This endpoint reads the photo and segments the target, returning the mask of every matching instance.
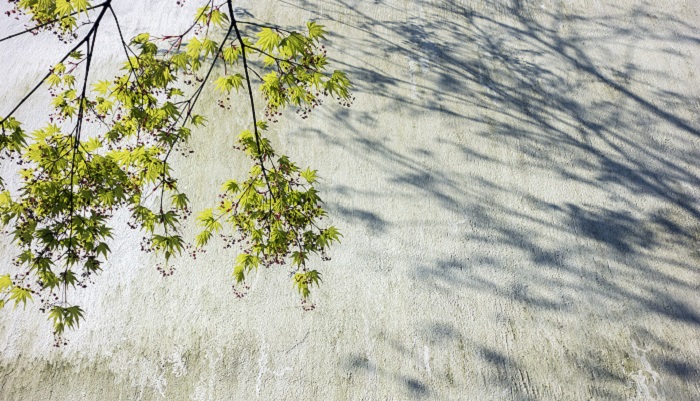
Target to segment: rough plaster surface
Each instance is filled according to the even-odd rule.
[[[700,400],[700,177],[700,3],[694,0],[494,0],[430,1],[292,0],[237,2],[250,18],[295,26],[310,18],[323,22],[332,32],[331,55],[355,82],[357,100],[350,110],[329,104],[306,121],[292,115],[275,125],[272,136],[280,148],[302,164],[317,167],[324,178],[321,188],[333,221],[346,235],[323,268],[324,284],[316,295],[317,310],[303,313],[284,271],[260,271],[247,298],[237,300],[229,288],[233,254],[214,246],[198,260],[180,259],[174,277],[161,278],[150,255],[137,252],[139,237],[121,224],[109,267],[83,295],[76,297],[87,310],[87,319],[64,348],[54,350],[48,323],[34,308],[0,313],[0,400],[296,400]],[[193,137],[195,154],[177,164],[197,209],[211,203],[222,180],[243,175],[246,165],[229,147],[245,118],[244,111],[226,119],[211,98],[204,101],[212,123]],[[60,53],[54,40],[2,42],[0,115],[38,78]],[[184,13],[158,11],[164,2],[115,2],[129,35],[145,30],[172,34],[189,19],[197,2],[190,0]],[[105,33],[99,75],[109,78],[120,55]],[[39,100],[19,115],[30,124],[47,106]],[[2,271],[10,268],[11,246],[1,244]],[[16,31],[4,18],[0,33]]]

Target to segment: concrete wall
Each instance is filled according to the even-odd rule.
[[[272,129],[274,142],[301,164],[317,167],[324,179],[320,187],[333,221],[346,235],[323,268],[324,284],[315,296],[316,310],[303,313],[285,271],[260,270],[246,299],[232,295],[230,275],[235,254],[215,246],[195,261],[182,257],[175,275],[164,280],[155,269],[155,260],[137,251],[139,238],[120,222],[109,267],[79,299],[88,317],[64,348],[53,349],[49,323],[33,307],[0,313],[0,400],[299,400],[700,400],[700,199],[700,4],[693,0],[636,1],[628,0],[474,0],[436,1],[291,0],[237,2],[252,18],[295,26],[315,18],[332,31],[330,53],[356,84],[356,103],[350,110],[329,104],[306,121],[290,115]],[[220,112],[213,98],[205,100],[211,123],[193,136],[194,155],[177,163],[197,209],[212,203],[220,181],[245,174],[245,161],[229,148],[246,115]],[[53,38],[0,43],[0,115],[45,71],[59,51]],[[143,30],[174,32],[191,17],[194,0],[183,14],[157,11],[163,2],[114,2],[130,35]],[[109,78],[120,51],[105,47],[98,73]],[[27,122],[47,107],[39,100],[22,114]],[[9,269],[10,248],[4,241],[0,253],[2,271]],[[15,31],[4,18],[1,33]],[[24,55],[29,45],[40,53]]]

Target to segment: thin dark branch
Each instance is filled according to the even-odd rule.
[[[21,32],[16,33],[0,39],[0,43],[1,42],[20,36],[24,34],[29,33],[47,26],[60,21],[66,18],[77,14],[95,9],[101,7],[105,6],[108,2],[103,2],[103,3],[90,7],[83,11],[77,11],[67,15],[41,24],[25,30]]]
[[[126,43],[124,36],[121,29],[121,25],[114,10],[110,4],[109,9],[112,15],[115,22],[122,45],[125,51],[125,55],[126,55],[131,67],[133,72],[133,67],[131,64],[131,60],[129,54],[130,51],[134,56],[137,56]]]
[[[142,99],[146,91],[142,84],[138,79],[138,75],[130,57],[129,52],[138,58],[138,56],[129,46],[126,42],[123,34],[121,29],[121,25],[114,10],[110,4],[109,9],[115,22],[120,40],[126,56],[130,69],[130,74],[133,75],[135,81],[137,85],[141,90]],[[140,132],[140,126],[139,129]]]
[[[263,82],[263,80],[261,76],[256,70],[251,67],[249,67],[249,70],[255,74],[260,81]]]
[[[286,62],[291,64],[297,66],[303,67],[307,69],[315,72],[319,72],[319,70],[315,69],[309,69],[308,67],[301,64],[295,61],[289,59],[285,59],[277,57],[256,47],[252,46],[245,46],[250,49],[258,52],[273,59],[277,64],[281,71],[281,65],[280,67],[279,62]]]
[[[254,134],[258,151],[258,156],[260,163],[261,170],[272,199],[275,199],[265,167],[260,141],[260,136],[257,122],[257,118],[255,108],[255,104],[247,61],[246,52],[246,46],[239,31],[233,10],[232,0],[227,0],[227,4],[231,19],[231,25],[234,29],[238,40],[242,48],[241,53],[249,96],[253,121]]]
[[[83,39],[79,42],[70,50],[63,57],[58,63],[61,63],[67,59],[74,52],[87,42],[88,38],[92,35],[98,26],[100,21],[112,0],[108,0],[103,3],[103,8],[90,30]],[[20,101],[0,122],[0,128],[4,122],[16,112],[38,89],[44,84],[46,80],[52,73],[50,70],[36,85],[33,89],[24,96]]]
[[[85,72],[82,91],[79,100],[79,105],[72,150],[72,158],[68,185],[70,189],[69,198],[69,219],[70,233],[68,245],[68,252],[69,256],[73,247],[73,221],[76,214],[75,212],[74,187],[73,183],[76,167],[76,158],[78,153],[81,136],[84,117],[85,105],[87,101],[86,96],[87,90],[89,83],[89,75],[97,33],[100,23],[105,14],[111,0],[107,0],[106,5],[102,10],[84,40],[87,50]],[[64,281],[63,286],[63,302],[67,304],[67,287],[68,283]],[[67,272],[69,265],[69,260],[67,260],[65,265],[64,274]]]
[[[197,102],[205,84],[206,84],[210,77],[216,64],[217,59],[221,55],[226,42],[231,34],[233,29],[233,24],[231,24],[225,36],[221,42],[215,55],[213,55],[213,61],[205,76],[197,89],[186,103],[187,112],[182,122],[183,125],[187,123]],[[161,178],[161,188],[160,213],[163,214],[163,200],[165,188],[165,175],[166,163],[175,147],[175,145],[179,139],[178,137],[170,147],[163,160]],[[173,129],[180,119],[179,117],[173,125]]]

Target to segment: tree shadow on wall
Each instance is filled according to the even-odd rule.
[[[352,199],[372,199],[377,206],[353,214],[383,217],[379,205],[396,198],[409,203],[426,197],[432,206],[457,217],[449,227],[439,226],[428,217],[382,218],[381,235],[390,236],[400,229],[435,227],[435,240],[454,243],[454,255],[436,255],[428,265],[408,259],[396,262],[415,267],[410,274],[425,290],[446,296],[478,291],[533,310],[572,315],[594,312],[601,321],[617,325],[623,315],[652,316],[682,331],[700,324],[697,300],[700,172],[697,166],[700,131],[700,95],[688,87],[682,75],[684,67],[700,49],[700,38],[694,26],[646,1],[627,9],[610,5],[602,15],[583,16],[564,10],[543,10],[519,1],[492,2],[477,8],[446,1],[406,5],[402,11],[384,1],[361,5],[342,0],[326,2],[320,11],[315,3],[302,0],[286,5],[320,13],[320,17],[354,32],[336,41],[345,43],[354,58],[346,57],[346,66],[359,94],[374,101],[376,115],[395,115],[405,124],[428,115],[434,123],[431,132],[413,132],[411,145],[376,132],[377,119],[365,113],[339,112],[331,116],[347,129],[333,135],[313,131],[299,132],[301,136],[314,137],[374,169],[386,186],[366,197],[358,187],[339,195]],[[678,346],[666,357],[656,360],[675,381],[669,387],[698,378],[700,355],[685,361]],[[592,355],[579,367],[582,375],[605,376],[623,385],[627,379],[597,363]],[[488,363],[503,366],[509,355],[491,347],[483,353]],[[600,397],[625,400],[625,395],[600,388]],[[388,72],[380,68],[388,60],[401,67]],[[654,337],[641,323],[635,323],[646,339]],[[509,173],[529,182],[508,183]],[[497,280],[492,272],[498,272],[513,280]],[[622,310],[605,311],[614,305],[626,305]],[[404,15],[399,19],[381,18],[385,15]],[[488,171],[503,172],[502,178]]]

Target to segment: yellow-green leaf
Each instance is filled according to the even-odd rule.
[[[281,38],[279,34],[273,30],[269,28],[264,28],[255,35],[259,38],[256,44],[260,48],[265,51],[270,51],[280,44]]]

